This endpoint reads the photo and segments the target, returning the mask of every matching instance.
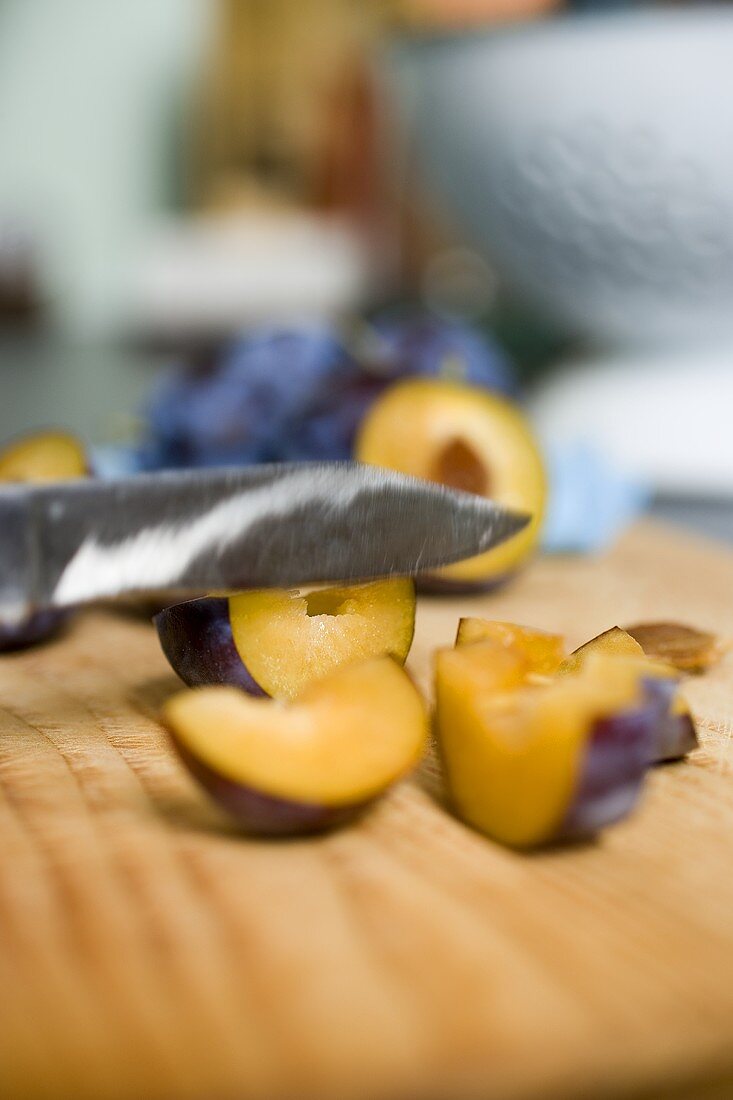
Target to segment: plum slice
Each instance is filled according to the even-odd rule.
[[[655,762],[664,763],[679,760],[698,746],[698,738],[691,712],[680,690],[679,682],[680,674],[675,666],[653,659],[647,655],[637,639],[617,625],[582,645],[562,663],[559,670],[561,674],[573,673],[581,668],[590,657],[599,654],[626,658],[643,675],[648,695],[665,706],[658,725],[655,755]]]
[[[364,419],[356,440],[355,456],[362,461],[486,496],[531,514],[532,520],[523,530],[498,547],[470,559],[443,568],[420,582],[435,590],[464,591],[489,588],[508,578],[525,562],[537,545],[545,508],[546,478],[541,454],[530,427],[518,408],[505,398],[455,380],[443,379],[413,379],[392,384],[377,400]]]
[[[515,649],[522,653],[528,662],[528,672],[543,676],[555,675],[564,659],[564,641],[561,635],[507,622],[489,620],[473,617],[464,617],[460,619],[455,643],[457,647],[471,644],[481,641],[493,640],[506,647]]]
[[[292,704],[253,697],[235,688],[221,685],[184,691],[170,699],[164,709],[164,718],[183,761],[207,791],[251,833],[271,836],[317,832],[349,820],[411,770],[423,752],[427,736],[427,716],[421,696],[404,670],[390,657],[380,657],[350,665],[313,684]]]
[[[207,597],[182,603],[163,610],[154,618],[164,652],[173,668],[189,686],[228,684],[242,688],[252,694],[284,699],[296,698],[308,684],[351,662],[388,654],[403,664],[411,647],[415,617],[414,583],[408,578],[394,578],[362,585],[320,589],[305,595],[281,589],[254,590],[221,597]]]
[[[525,848],[587,836],[624,817],[637,803],[645,774],[654,757],[657,728],[665,703],[645,692],[642,675],[627,662],[600,654],[592,655],[578,672],[539,683],[526,680],[527,659],[493,639],[439,652],[436,667],[436,731],[450,795],[460,817],[481,832],[511,847]]]
[[[84,445],[73,435],[64,431],[50,430],[25,435],[13,441],[0,450],[0,483],[43,483],[80,478],[89,474],[89,463]],[[67,611],[42,609],[31,613],[19,623],[0,623],[0,652],[28,647],[47,639],[56,634],[68,617]]]

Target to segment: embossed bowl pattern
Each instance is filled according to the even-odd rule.
[[[394,51],[401,115],[426,178],[510,286],[566,330],[617,346],[730,341],[733,331],[733,10],[712,9],[627,11],[601,16],[576,16],[470,37],[406,43]]]

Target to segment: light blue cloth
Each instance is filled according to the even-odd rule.
[[[553,445],[544,450],[549,472],[550,490],[547,515],[543,530],[542,549],[551,553],[592,553],[600,551],[614,542],[628,524],[642,512],[649,503],[650,495],[647,489],[615,468],[604,456],[587,443],[578,442],[565,445]]]

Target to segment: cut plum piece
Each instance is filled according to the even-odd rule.
[[[30,613],[18,623],[9,624],[0,622],[0,653],[27,648],[49,639],[58,633],[67,621],[68,612],[58,609],[45,609]]]
[[[636,624],[626,628],[626,632],[635,640],[645,654],[652,659],[663,662],[682,672],[692,673],[705,671],[718,661],[721,655],[721,649],[718,639],[714,634],[696,629],[676,622],[650,622]]]
[[[61,431],[51,430],[25,435],[0,448],[0,483],[43,483],[81,478],[89,473],[87,454],[83,444],[72,434]],[[56,634],[68,618],[68,611],[40,609],[31,613],[21,621],[13,624],[0,623],[0,652],[29,647],[47,639]]]
[[[531,522],[519,533],[488,552],[443,568],[429,578],[431,586],[449,590],[487,588],[514,573],[537,546],[545,507],[546,479],[542,458],[531,429],[518,408],[505,399],[456,381],[419,379],[400,382],[389,388],[373,405],[360,428],[355,453],[359,460],[481,495],[533,516]]]
[[[465,617],[460,619],[455,643],[457,647],[476,643],[482,641],[494,640],[504,647],[517,649],[527,658],[530,672],[542,676],[551,676],[557,672],[564,658],[564,642],[562,636],[537,629],[506,622],[481,619],[474,617]]]
[[[154,618],[162,646],[171,666],[189,686],[221,683],[240,687],[253,694],[293,700],[311,683],[352,662],[389,654],[402,664],[408,655],[414,631],[415,611],[414,583],[408,578],[395,578],[361,585],[320,589],[305,595],[280,589],[253,590],[224,597],[208,597],[183,603],[163,610]]]
[[[661,702],[666,700],[666,711],[658,727],[655,760],[658,764],[680,759],[699,745],[692,714],[680,691],[678,670],[672,665],[655,660],[646,655],[640,643],[626,631],[617,626],[604,632],[581,646],[560,665],[559,673],[564,674],[577,672],[591,656],[602,654],[623,658],[631,662],[645,679],[649,693]]]
[[[233,687],[219,686],[184,691],[174,696],[164,707],[164,720],[185,763],[210,794],[248,830],[261,836],[314,832],[339,824],[354,816],[413,768],[424,750],[427,736],[427,716],[422,698],[405,671],[392,658],[384,657],[352,664],[311,685],[294,704],[253,698]]]
[[[543,684],[522,682],[520,671],[497,673],[497,655],[521,664],[521,656],[499,646],[494,640],[439,652],[436,667],[436,730],[450,795],[460,818],[490,837],[513,847],[528,848],[554,841],[587,836],[627,815],[637,802],[645,773],[653,759],[657,727],[665,704],[645,693],[642,676],[626,662],[599,654],[591,656],[579,671]]]
[[[50,430],[26,435],[6,445],[0,452],[0,482],[19,482],[40,483],[74,479],[86,476],[89,471],[88,457],[84,445],[74,435],[62,431]]]
[[[603,653],[609,655],[617,655],[644,658],[644,652],[640,644],[625,631],[618,626],[614,626],[580,646],[568,657],[563,661],[559,669],[561,673],[577,672],[587,657],[592,653]]]

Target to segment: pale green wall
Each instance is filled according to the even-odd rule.
[[[60,325],[76,336],[113,331],[124,308],[127,263],[148,220],[164,208],[175,190],[171,154],[176,116],[184,106],[215,9],[214,0],[0,0],[0,219],[14,214],[34,227],[42,243],[43,275]]]

